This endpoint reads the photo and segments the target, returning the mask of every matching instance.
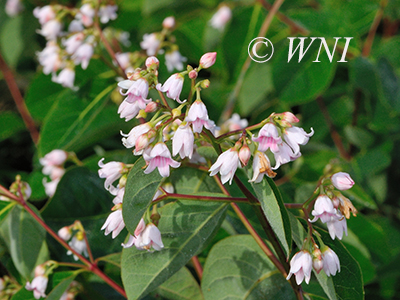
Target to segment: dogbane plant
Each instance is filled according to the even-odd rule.
[[[309,281],[319,284],[329,299],[334,299],[340,286],[333,277],[343,280],[346,276],[361,277],[357,264],[340,242],[347,234],[347,219],[357,214],[357,208],[340,192],[351,189],[355,183],[349,174],[341,171],[340,166],[328,163],[309,198],[300,203],[285,203],[274,180],[282,169],[301,160],[303,151],[314,134],[313,128],[301,128],[298,116],[291,111],[275,112],[254,125],[236,114],[220,124],[210,118],[210,106],[202,96],[215,79],[205,79],[204,70],[211,74],[219,54],[209,51],[184,67],[186,59],[179,51],[172,33],[176,25],[173,17],[165,18],[161,32],[145,33],[140,43],[141,51],[121,53],[114,51],[113,44],[119,49],[126,43],[126,34],[112,28],[102,29],[102,25],[116,19],[118,8],[112,1],[84,1],[79,7],[68,7],[56,4],[35,8],[33,13],[42,27],[38,32],[46,39],[46,47],[36,54],[45,74],[51,74],[51,80],[76,93],[81,85],[74,79],[77,66],[86,71],[92,59],[103,59],[118,82],[112,86],[115,98],[120,100],[113,113],[121,120],[120,143],[126,159],[119,161],[98,148],[97,179],[87,172],[80,182],[71,173],[84,172],[85,160],[80,160],[74,152],[55,148],[39,157],[38,164],[42,166],[44,192],[49,198],[39,211],[29,200],[32,194],[31,187],[18,176],[8,189],[0,185],[1,215],[7,213],[7,226],[20,227],[19,220],[26,220],[38,234],[29,238],[33,251],[38,250],[34,260],[29,262],[29,267],[17,263],[20,252],[11,253],[12,260],[21,274],[20,278],[5,276],[0,281],[0,295],[12,299],[19,297],[62,299],[83,299],[85,294],[95,292],[85,288],[85,283],[94,274],[107,284],[112,292],[129,299],[152,297],[166,299],[225,299],[232,291],[242,298],[239,291],[234,291],[237,286],[257,300],[272,295],[287,299],[302,299],[313,296],[308,287]],[[51,210],[61,198],[68,181],[82,189],[79,208],[85,211],[85,198],[91,191],[85,189],[90,183],[101,179],[102,196],[98,215],[61,218],[62,222],[51,222]],[[231,17],[231,9],[223,4],[210,20],[211,26],[222,31]],[[19,247],[17,233],[8,227],[9,235],[4,234],[7,246],[11,250]],[[63,253],[50,257],[45,236],[47,232],[52,237],[51,248],[64,247]],[[93,246],[94,239],[101,240],[101,251]],[[190,289],[192,294],[176,286],[174,281]],[[165,59],[166,70],[159,67],[161,56]],[[351,273],[343,261],[357,269]],[[242,282],[223,279],[240,277]],[[225,251],[230,262],[224,263]],[[236,219],[233,227],[228,218]],[[178,289],[177,294],[165,292]]]

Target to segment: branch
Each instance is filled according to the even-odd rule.
[[[387,0],[381,0],[379,9],[378,10],[375,16],[372,24],[368,33],[368,35],[363,48],[362,52],[362,56],[366,57],[369,56],[375,36],[378,27],[383,16],[384,10],[387,4]]]
[[[39,132],[36,127],[35,123],[27,107],[21,94],[12,72],[5,61],[0,52],[0,69],[4,76],[4,77],[13,99],[22,118],[25,125],[28,130],[33,141],[35,145],[38,143],[39,137]]]

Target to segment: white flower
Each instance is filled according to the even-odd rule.
[[[162,26],[167,29],[173,29],[175,26],[175,18],[172,16],[168,17],[163,20]]]
[[[186,125],[180,125],[176,131],[172,139],[172,142],[173,156],[177,155],[179,153],[181,159],[188,157],[191,159],[193,153],[194,139],[194,135],[192,131],[192,130],[188,124],[184,124]]]
[[[332,239],[335,239],[335,235],[340,241],[343,237],[343,232],[347,235],[347,224],[346,219],[342,214],[338,212],[339,218],[340,219],[334,219],[326,223],[328,228],[329,233]]]
[[[115,20],[117,17],[116,11],[118,10],[118,6],[116,5],[103,5],[102,7],[101,5],[98,13],[100,18],[100,22],[104,24],[109,22],[109,20]]]
[[[66,160],[68,156],[67,152],[63,150],[57,149],[55,149],[48,153],[42,158],[39,159],[40,164],[43,166],[61,166]]]
[[[285,142],[283,142],[277,145],[277,152],[274,152],[274,155],[276,163],[275,167],[271,168],[274,170],[277,169],[281,165],[287,163],[296,159],[301,156],[300,152],[296,154],[293,151]]]
[[[308,221],[312,222],[316,222],[319,218],[324,223],[331,222],[329,221],[339,220],[341,217],[338,213],[336,209],[334,208],[333,203],[331,199],[325,195],[320,195],[315,202],[314,209],[311,213],[314,217],[314,219]]]
[[[72,239],[68,244],[69,244],[69,246],[79,254],[83,255],[88,256],[87,247],[84,237],[82,232],[78,232]],[[74,253],[71,250],[68,250],[66,255],[70,255]],[[74,259],[76,260],[80,259],[74,254]]]
[[[81,21],[84,26],[88,27],[92,25],[93,23],[93,18],[95,14],[94,8],[90,5],[92,4],[84,4],[80,9],[80,11],[76,16],[77,19]]]
[[[33,15],[37,18],[38,18],[40,24],[43,25],[49,21],[54,19],[56,16],[56,15],[53,9],[50,5],[47,5],[40,8],[41,7],[36,7],[33,11]]]
[[[130,53],[128,52],[126,53],[117,53],[116,52],[115,57],[119,65],[124,69],[126,69],[131,66],[130,61]]]
[[[306,283],[308,284],[310,280],[311,276],[312,264],[312,259],[311,255],[308,251],[304,250],[301,251],[296,253],[293,257],[290,262],[290,271],[286,279],[287,280],[289,280],[293,274],[295,275],[297,284],[300,285],[305,278]]]
[[[44,186],[46,195],[50,197],[52,197],[54,195],[57,188],[58,182],[59,184],[60,179],[52,180],[54,181],[47,182],[45,178],[43,178],[43,182],[42,182]]]
[[[184,79],[184,78],[180,73],[176,73],[176,74],[171,75],[163,85],[162,86],[159,82],[156,87],[157,89],[158,90],[162,92],[166,92],[168,97],[172,99],[177,101],[178,103],[182,103],[186,101],[187,100],[181,101],[179,98],[182,90]]]
[[[64,87],[68,87],[69,88],[74,89],[75,72],[73,69],[66,67],[68,68],[63,69],[56,77],[52,78],[53,81],[60,84]]]
[[[38,59],[41,66],[42,64],[43,68],[43,73],[47,75],[48,74],[56,72],[62,65],[62,63],[61,59],[59,55],[60,49],[58,45],[53,41],[49,41],[46,46],[41,52],[37,52]]]
[[[22,5],[20,0],[7,0],[5,8],[5,12],[6,12],[8,16],[13,17],[19,14],[23,9],[23,5]]]
[[[253,167],[253,176],[251,180],[248,181],[257,183],[261,182],[264,176],[265,175],[266,175],[271,178],[275,177],[276,173],[272,171],[269,159],[267,155],[266,154],[259,151],[256,151],[254,155],[252,169]]]
[[[229,126],[228,127],[229,131],[233,131],[243,129],[247,127],[248,126],[248,122],[247,119],[241,119],[239,114],[235,113],[233,114],[232,114],[231,118],[227,120],[225,125]]]
[[[113,240],[122,230],[125,226],[125,224],[122,215],[122,205],[125,188],[121,188],[118,192],[116,197],[114,198],[113,202],[115,205],[112,209],[113,211],[108,217],[105,222],[101,229],[102,230],[106,229],[105,230],[105,235],[108,235],[111,231]]]
[[[98,163],[98,165],[101,169],[98,170],[99,177],[102,178],[106,178],[104,185],[106,190],[110,190],[111,191],[115,189],[115,187],[111,185],[115,180],[119,179],[122,175],[123,170],[125,166],[126,165],[120,162],[112,161],[105,164],[103,163],[104,159],[103,157]]]
[[[122,244],[123,247],[126,248],[132,247],[134,244],[138,250],[146,250],[151,251],[151,247],[155,250],[160,251],[164,246],[161,238],[161,234],[158,228],[154,224],[150,223],[146,226],[142,218],[139,224],[134,233],[136,237],[130,235],[129,239],[127,244]]]
[[[122,142],[125,147],[129,149],[130,148],[135,147],[136,144],[139,137],[149,132],[152,128],[152,127],[149,123],[145,123],[134,127],[132,129],[128,134],[125,134],[121,132],[121,135],[125,137],[123,139],[122,137]]]
[[[176,50],[172,52],[167,52],[165,55],[165,63],[169,72],[171,72],[175,69],[180,71],[181,70],[183,69],[183,62],[187,62],[187,58],[182,56],[178,50]]]
[[[88,43],[84,43],[78,47],[74,53],[71,58],[73,59],[75,64],[77,65],[81,64],[82,69],[86,69],[93,54],[93,45]]]
[[[45,37],[48,40],[55,40],[60,33],[61,32],[62,24],[56,19],[52,19],[54,20],[50,20],[43,25],[42,24],[42,29],[38,31],[38,33]]]
[[[224,28],[227,22],[231,19],[232,15],[231,9],[227,6],[223,5],[218,10],[213,16],[209,22],[211,26],[222,31]]]
[[[270,123],[268,123],[263,126],[259,132],[258,137],[253,137],[253,141],[257,142],[259,143],[258,147],[258,151],[265,152],[269,147],[273,153],[274,151],[274,153],[279,151],[278,146],[282,141],[277,128],[274,124]]]
[[[169,166],[173,168],[178,168],[180,165],[180,163],[172,159],[170,152],[167,146],[164,143],[160,142],[153,147],[148,147],[143,153],[143,157],[149,164],[144,173],[148,174],[154,170],[157,166],[159,172],[162,177],[169,177],[170,173]]]
[[[64,174],[65,173],[65,169],[61,167],[55,166],[51,166],[50,168],[43,168],[43,172],[45,175],[49,175],[51,180],[54,180],[61,179],[61,178]],[[46,169],[46,171],[50,169],[50,173],[48,174],[44,173],[44,170]]]
[[[61,238],[65,241],[67,241],[71,238],[72,234],[72,230],[71,230],[70,226],[66,226],[62,227],[57,233],[60,238]]]
[[[202,101],[200,100],[196,100],[190,107],[187,117],[185,119],[186,122],[191,122],[193,129],[194,132],[201,133],[203,126],[212,131],[216,130],[215,129],[215,124],[213,121],[209,120],[208,113],[206,107]]]
[[[351,188],[354,184],[354,182],[353,180],[348,173],[343,172],[340,172],[333,174],[331,177],[332,184],[338,189],[341,190],[347,190]]]
[[[332,276],[336,275],[336,272],[340,272],[340,263],[339,259],[337,255],[333,250],[328,247],[322,251],[323,267],[323,268],[327,276],[334,275]]]
[[[310,137],[315,133],[311,127],[311,131],[308,135],[302,128],[294,126],[291,127],[286,129],[284,133],[284,139],[286,142],[293,150],[296,155],[300,153],[300,149],[299,145],[306,145]]]
[[[81,32],[77,32],[79,33],[74,34],[68,38],[69,39],[63,41],[63,45],[64,45],[66,50],[68,54],[72,54],[82,45],[85,35]]]
[[[152,99],[146,99],[148,95],[149,89],[149,85],[146,79],[142,78],[138,79],[133,81],[134,80],[124,80],[118,83],[119,84],[117,85],[123,89],[127,89],[126,93],[121,93],[122,95],[127,96],[125,99],[128,103],[133,103],[140,100],[147,104]]]
[[[29,291],[33,291],[33,292],[35,299],[40,299],[41,297],[45,298],[46,296],[45,292],[47,287],[48,281],[48,277],[43,275],[39,275],[41,276],[37,276],[32,280],[31,284],[30,282],[27,282],[25,288]]]
[[[231,148],[224,152],[218,157],[217,161],[213,164],[209,170],[211,176],[213,176],[220,172],[221,180],[224,185],[228,180],[230,185],[237,169],[240,165],[240,161],[239,159],[238,152],[235,148]]]
[[[140,44],[141,47],[144,51],[145,49],[148,56],[152,56],[155,55],[159,47],[161,42],[160,41],[155,33],[151,33],[153,34],[144,34],[143,39],[143,40]]]
[[[85,29],[84,28],[82,24],[81,21],[77,20],[72,20],[70,24],[69,23],[68,32],[81,32]]]

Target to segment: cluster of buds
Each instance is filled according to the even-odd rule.
[[[42,27],[38,33],[45,37],[47,41],[46,47],[37,54],[39,62],[43,67],[44,74],[52,74],[52,81],[74,90],[75,70],[75,66],[81,65],[82,69],[86,69],[93,54],[96,46],[98,37],[94,30],[93,24],[96,13],[101,23],[106,23],[117,18],[116,12],[118,7],[106,1],[88,1],[79,8],[71,8],[58,5],[47,5],[43,7],[36,7],[33,12],[34,16],[38,19]],[[67,31],[63,31],[66,22],[69,22]],[[74,18],[70,23],[69,15]]]
[[[70,155],[66,151],[58,149],[55,149],[48,153],[42,158],[39,159],[40,163],[43,167],[42,171],[44,175],[48,175],[52,181],[48,182],[46,178],[43,178],[43,184],[45,188],[46,195],[52,197],[56,190],[58,184],[61,178],[65,174],[64,164]]]
[[[311,272],[313,268],[318,274],[323,269],[327,276],[334,276],[338,272],[340,272],[340,263],[339,259],[337,255],[332,249],[325,245],[322,246],[322,252],[319,248],[315,243],[313,246],[313,251],[311,252],[305,247],[300,251],[295,254],[292,258],[290,262],[290,271],[286,279],[289,280],[294,273],[296,282],[299,286],[304,280],[308,284],[310,280],[311,276]],[[303,243],[307,245],[307,242]]]
[[[319,219],[326,224],[332,239],[336,238],[342,239],[344,232],[347,236],[347,224],[346,219],[350,219],[350,214],[356,217],[357,211],[349,199],[344,196],[338,191],[333,188],[340,190],[346,190],[350,188],[354,185],[354,182],[348,173],[340,172],[332,175],[329,180],[325,180],[324,191],[317,198],[314,205],[314,210],[310,213],[315,217],[309,222],[315,222]]]
[[[72,225],[66,226],[61,228],[58,232],[58,236],[62,239],[67,242],[69,241],[69,246],[79,254],[82,255],[88,256],[87,244],[85,236],[87,235],[82,225],[79,221],[75,221]],[[74,259],[78,261],[78,257],[70,250],[68,250],[66,255],[70,255],[74,254]]]

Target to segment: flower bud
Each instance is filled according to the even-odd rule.
[[[282,113],[283,120],[284,120],[290,123],[295,123],[299,122],[299,120],[293,113],[289,112],[286,112]]]
[[[64,240],[64,241],[68,241],[71,237],[72,236],[72,232],[69,226],[64,226],[66,227],[62,227],[58,232],[58,236]]]
[[[320,250],[321,249],[315,248],[313,252],[312,251],[313,261],[313,267],[315,271],[316,271],[318,275],[323,268],[323,265],[322,254]]]
[[[146,111],[142,109],[142,111],[141,109],[136,117],[136,119],[140,119],[141,118],[145,119],[147,117],[147,113]]]
[[[118,183],[118,185],[120,188],[125,187],[127,180],[127,175],[123,175],[120,179]]]
[[[333,174],[331,177],[332,184],[338,189],[341,190],[347,190],[351,188],[354,184],[354,182],[348,173],[343,172],[340,172]]]
[[[172,112],[172,117],[175,118],[179,117],[180,116],[182,112],[181,113],[181,109],[178,108],[180,107],[173,109]]]
[[[246,166],[248,163],[251,156],[251,152],[249,146],[248,148],[247,144],[244,144],[242,148],[240,149],[239,154],[239,158],[243,166]]]
[[[157,103],[155,102],[151,102],[147,104],[145,110],[143,110],[147,113],[151,113],[156,111],[157,109]]]
[[[159,61],[156,57],[152,56],[151,56],[147,58],[145,64],[147,68],[152,69],[158,69],[159,65]]]
[[[174,28],[175,26],[175,18],[173,16],[169,16],[171,17],[168,17],[164,19],[162,24],[163,28],[170,29],[170,30]]]
[[[338,209],[340,202],[338,198],[339,197],[333,197],[332,200],[333,205],[335,209]]]
[[[210,67],[214,64],[216,60],[217,52],[210,52],[203,55],[200,60],[200,67],[204,69],[206,69]]]
[[[203,80],[200,85],[201,87],[201,88],[205,89],[209,87],[210,86],[210,82],[207,78],[206,80]]]
[[[35,276],[35,277],[39,276],[43,276],[45,274],[46,270],[46,267],[45,269],[44,264],[39,264],[41,265],[37,265],[35,268],[35,272],[34,270]]]
[[[193,70],[189,72],[189,78],[192,79],[196,79],[198,75],[197,71]]]

